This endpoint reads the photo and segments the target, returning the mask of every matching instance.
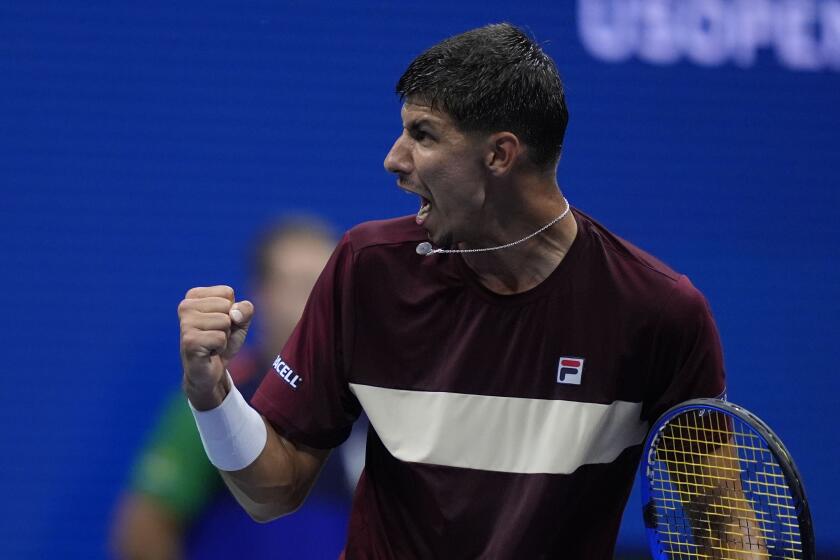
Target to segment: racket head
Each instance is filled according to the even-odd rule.
[[[691,466],[692,460],[713,446],[717,450],[724,446],[723,438],[734,438],[735,443],[727,448],[729,453],[737,453],[738,475],[744,497],[752,504],[764,544],[770,554],[769,558],[814,559],[815,555],[812,520],[801,477],[790,454],[780,439],[760,418],[736,404],[716,399],[693,399],[673,407],[660,416],[651,428],[645,441],[639,473],[643,513],[650,551],[654,559],[704,558],[697,551],[691,531],[680,513],[668,515],[666,510],[679,512],[682,508],[676,482],[671,480],[671,470],[691,469],[693,480],[683,484],[699,486],[704,482],[702,468]],[[725,422],[723,431],[707,428],[712,422],[719,427]],[[680,441],[681,449],[676,449],[674,443],[666,443],[667,439]],[[679,440],[673,434],[694,436]],[[709,436],[708,440],[695,434],[701,432]],[[677,467],[677,462],[690,466]]]

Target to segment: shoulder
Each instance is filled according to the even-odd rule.
[[[411,261],[419,258],[415,250],[417,244],[427,239],[426,231],[415,223],[413,216],[365,222],[353,227],[343,235],[319,280],[320,292],[328,292],[337,286],[361,285],[368,281],[374,282],[370,286],[379,286],[384,275],[393,274],[404,276],[411,268]]]
[[[615,234],[589,216],[577,210],[576,215],[580,226],[600,251],[604,259],[610,262],[612,266],[627,274],[646,278],[654,283],[669,286],[678,281],[681,275],[669,266],[654,256]]]
[[[608,284],[610,290],[628,301],[644,306],[649,311],[660,311],[674,320],[706,314],[708,309],[704,296],[691,282],[687,276],[675,270],[653,255],[615,234],[587,215],[578,211],[576,215],[580,226],[591,244],[590,261],[590,273]]]
[[[348,244],[353,252],[357,253],[370,248],[391,245],[398,245],[425,241],[427,237],[424,229],[416,224],[413,216],[405,216],[397,218],[364,222],[354,227],[347,232],[342,242]]]

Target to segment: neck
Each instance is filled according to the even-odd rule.
[[[564,218],[537,235],[517,245],[493,251],[461,254],[465,263],[476,273],[483,285],[492,291],[501,294],[514,294],[532,289],[548,277],[565,257],[577,234],[577,222],[570,211]],[[497,213],[493,223],[484,223],[482,230],[494,232],[479,242],[469,244],[469,246],[492,246],[505,244],[526,237],[552,221],[566,209],[566,203],[555,185],[546,196],[524,198],[512,203],[506,203],[504,212]]]

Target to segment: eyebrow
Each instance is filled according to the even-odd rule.
[[[423,126],[427,126],[433,130],[437,130],[437,128],[432,120],[425,117],[423,117],[411,122],[406,128],[412,131],[417,130]]]

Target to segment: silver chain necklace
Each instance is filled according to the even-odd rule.
[[[427,242],[423,242],[417,245],[416,250],[417,254],[427,256],[434,254],[463,253],[470,253],[485,252],[503,249],[519,244],[532,238],[554,225],[565,217],[570,212],[570,206],[566,198],[563,198],[566,208],[560,215],[544,226],[527,236],[517,241],[494,247],[473,249],[433,249],[431,243]]]

